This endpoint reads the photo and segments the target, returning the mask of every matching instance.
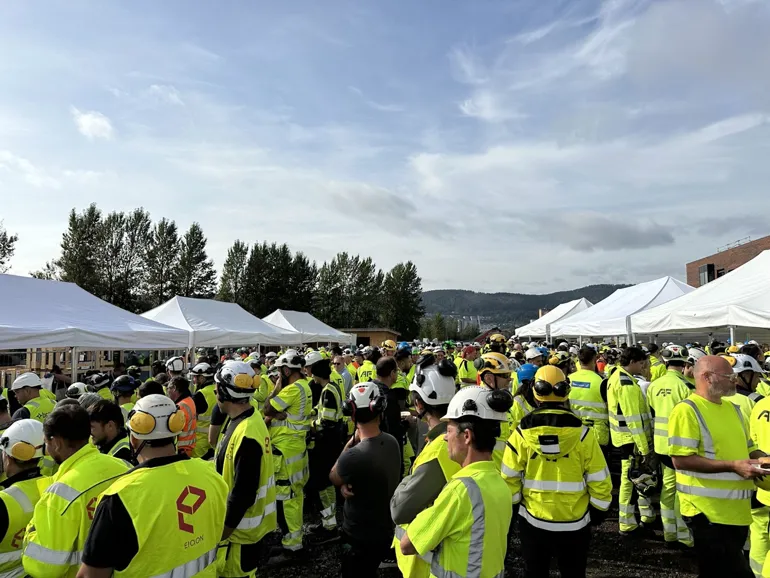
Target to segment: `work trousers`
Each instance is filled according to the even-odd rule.
[[[300,448],[281,449],[274,447],[273,456],[276,484],[276,494],[278,521],[279,526],[283,532],[282,544],[285,549],[295,551],[302,549],[303,527],[304,489],[309,477],[309,473],[307,453],[304,447]]]
[[[337,527],[336,514],[336,489],[329,480],[329,474],[343,447],[340,436],[338,431],[333,430],[317,434],[314,448],[309,453],[310,478],[306,488],[308,499],[312,496],[311,505],[315,502],[314,496],[317,495],[321,506],[320,510],[323,527],[330,530]]]
[[[650,500],[638,494],[634,485],[628,478],[628,474],[630,467],[631,457],[621,460],[622,469],[619,492],[619,528],[621,532],[630,532],[636,530],[638,525],[635,513],[638,506],[641,521],[648,524],[652,524],[655,520],[655,514]]]
[[[697,559],[699,570],[698,578],[753,578],[753,573],[746,558],[743,554],[743,547],[750,529],[746,526],[736,526],[711,523],[705,515],[701,514],[693,517],[683,517],[692,532],[694,540],[694,547]]]
[[[262,554],[264,549],[261,541],[255,544],[243,544],[229,543],[223,547],[219,547],[217,551],[217,576],[220,578],[255,578],[259,559]]]
[[[342,548],[342,578],[377,578],[380,563],[387,554],[390,546],[390,541],[384,542],[368,542],[360,540],[346,533],[342,536],[344,541]]]
[[[693,544],[691,533],[681,516],[678,494],[676,490],[676,471],[668,466],[663,465],[663,483],[660,498],[660,509],[665,542],[675,542],[679,541],[688,546],[692,546]]]
[[[767,555],[770,550],[770,538],[768,535],[768,530],[770,523],[770,507],[762,505],[757,502],[752,505],[758,505],[762,507],[752,508],[752,523],[750,527],[750,545],[749,560],[750,566],[755,576],[759,577],[763,575],[763,569]],[[770,564],[768,568],[770,571]]]
[[[561,578],[585,578],[586,574],[587,559],[591,536],[591,531],[589,525],[577,531],[562,532],[548,531],[535,527],[519,516],[518,524],[522,555],[524,560],[524,578],[548,578],[551,561],[555,557]]]

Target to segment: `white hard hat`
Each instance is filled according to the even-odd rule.
[[[5,431],[0,438],[0,450],[7,455],[22,462],[26,462],[43,456],[44,441],[45,441],[43,426],[41,422],[31,419],[22,419],[11,424]]]
[[[689,359],[689,351],[684,347],[671,343],[663,349],[660,355],[662,360],[666,362],[678,361],[685,362]]]
[[[181,372],[184,370],[184,361],[182,358],[177,356],[178,357],[173,357],[166,361],[166,371]]]
[[[265,356],[266,359],[273,358],[277,357],[277,353],[272,351],[269,352],[265,354]]]
[[[203,362],[195,365],[189,372],[193,375],[197,375],[212,376],[214,375],[214,371],[210,364]]]
[[[749,345],[749,344],[758,346],[759,345],[757,341],[755,340],[750,340],[745,344]]]
[[[694,347],[688,349],[688,363],[693,365],[702,357],[707,355],[703,349]]]
[[[353,404],[357,410],[368,409],[376,413],[381,413],[385,409],[387,402],[386,398],[381,393],[379,386],[371,382],[363,382],[352,387],[348,396],[349,402]]]
[[[542,353],[538,350],[534,348],[529,348],[525,353],[525,358],[526,360],[530,360],[542,356]]]
[[[291,349],[289,350],[275,360],[275,366],[280,367],[287,367],[291,369],[301,369],[305,366],[304,359],[296,350]]]
[[[455,377],[456,371],[456,367],[450,362],[443,360],[439,365],[434,364],[424,368],[417,367],[414,378],[408,390],[418,393],[423,402],[429,405],[445,405],[449,403],[455,394],[456,390]],[[450,370],[454,367],[454,373]]]
[[[577,355],[579,351],[577,347],[575,346],[571,346],[569,349],[569,353],[572,355]]]
[[[512,397],[510,393],[504,390],[492,390],[479,386],[466,386],[454,395],[449,405],[447,413],[442,419],[443,421],[458,420],[464,417],[476,417],[481,419],[504,422],[508,420],[508,411],[512,404]],[[499,409],[497,410],[491,408],[490,403]],[[507,401],[503,400],[502,396],[507,396]],[[507,408],[503,409],[506,404]]]
[[[305,356],[305,366],[309,367],[310,366],[324,359],[321,353],[314,351],[312,351]]]
[[[226,361],[215,376],[216,383],[221,386],[220,391],[224,389],[223,393],[225,397],[231,397],[235,399],[244,399],[249,398],[253,395],[259,384],[258,377],[250,364],[244,361],[233,361]]]
[[[735,358],[735,362],[733,366],[733,372],[737,374],[746,371],[751,371],[764,374],[765,372],[762,368],[759,363],[754,357],[744,354],[732,354],[732,357]]]
[[[141,440],[151,440],[164,439],[178,436],[184,427],[185,419],[184,415],[169,397],[159,394],[150,394],[138,400],[128,415],[126,426],[134,437]]]
[[[11,387],[11,390],[14,391],[27,387],[31,387],[36,388],[42,387],[42,381],[40,377],[36,374],[32,372],[27,372],[18,376],[14,381]]]
[[[84,383],[80,382],[75,382],[67,388],[66,394],[68,398],[77,399],[81,396],[87,392],[87,387]]]

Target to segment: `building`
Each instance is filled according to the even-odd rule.
[[[369,345],[378,347],[385,341],[389,339],[397,342],[400,333],[388,328],[349,328],[340,330],[346,333],[353,334],[356,336],[355,344],[365,346]]]
[[[751,241],[734,243],[712,255],[687,264],[686,269],[687,282],[690,286],[699,287],[722,276],[749,261],[765,250],[770,250],[770,235],[762,238]]]

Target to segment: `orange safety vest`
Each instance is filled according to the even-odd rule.
[[[177,447],[178,451],[182,452],[191,457],[195,448],[196,442],[197,415],[193,397],[186,397],[177,403],[178,409],[183,412],[185,419],[184,427],[178,438]]]

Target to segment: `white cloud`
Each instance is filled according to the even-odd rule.
[[[60,187],[60,181],[52,176],[45,170],[37,166],[27,159],[16,155],[6,150],[0,150],[0,178],[4,173],[16,177],[20,177],[25,182],[37,188],[52,188],[56,189]]]
[[[485,66],[469,47],[465,46],[457,46],[450,51],[449,56],[452,71],[458,81],[466,84],[477,85],[484,84],[489,81],[488,73]]]
[[[183,106],[184,103],[177,89],[173,86],[152,84],[147,91],[148,95],[168,104]]]
[[[503,100],[512,100],[512,97],[502,94],[496,93],[490,90],[479,90],[472,96],[459,104],[459,108],[464,115],[484,121],[494,123],[510,120],[526,118],[527,115],[519,112],[513,104]]]
[[[96,139],[104,139],[109,140],[113,138],[113,127],[110,119],[100,112],[94,111],[89,111],[83,112],[73,106],[71,112],[73,119],[80,133],[91,140]]]

